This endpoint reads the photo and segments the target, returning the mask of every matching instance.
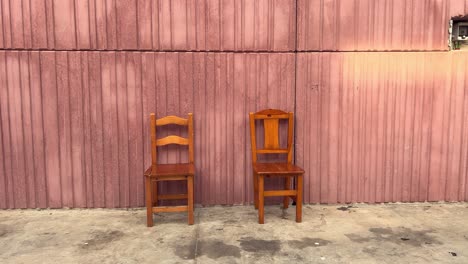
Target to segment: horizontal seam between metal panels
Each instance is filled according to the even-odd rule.
[[[38,51],[61,52],[128,52],[155,53],[159,52],[170,53],[277,53],[282,54],[289,53],[293,54],[298,52],[293,50],[289,51],[279,51],[257,50],[199,50],[142,50],[132,49],[110,50],[83,49],[21,49],[17,48],[11,49],[0,48],[0,51]]]
[[[446,50],[359,50],[355,51],[349,50],[344,51],[338,50],[303,50],[279,51],[257,50],[200,50],[202,51],[196,50],[138,50],[132,49],[110,50],[82,49],[36,49],[6,48],[0,48],[0,51],[37,51],[60,52],[129,52],[152,53],[162,52],[167,53],[259,53],[284,54],[307,53],[405,53],[424,53],[435,52],[448,53],[452,51]],[[456,51],[459,52],[466,52],[464,51]]]

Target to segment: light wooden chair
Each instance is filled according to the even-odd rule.
[[[250,113],[250,124],[251,142],[254,192],[254,197],[255,207],[258,211],[259,223],[264,224],[264,198],[274,196],[284,196],[283,201],[283,207],[288,209],[289,201],[289,196],[296,200],[296,222],[302,222],[302,216],[303,177],[304,170],[292,163],[293,149],[293,134],[294,120],[293,113],[289,113],[275,109],[268,109],[254,113]],[[279,190],[265,191],[264,186],[265,177],[285,177],[284,190]],[[287,162],[261,163],[257,162],[257,154],[287,154]],[[279,122],[282,118],[288,120],[288,128],[287,145],[286,149],[280,148],[279,139]],[[263,121],[264,126],[264,147],[257,150],[256,126],[258,120]],[[291,189],[291,180],[296,176],[296,189]]]
[[[194,200],[193,196],[194,188],[194,177],[195,173],[194,158],[193,135],[193,116],[190,112],[187,119],[174,116],[169,116],[156,120],[156,116],[153,112],[150,116],[151,135],[152,165],[144,173],[145,179],[147,218],[147,227],[153,226],[153,213],[162,212],[179,212],[188,211],[188,224],[191,225],[194,223]],[[169,164],[158,164],[157,159],[157,147],[168,145],[170,144],[184,145],[188,146],[189,159],[189,163]],[[187,181],[187,194],[158,195],[157,190],[157,183],[163,181],[180,181],[182,180]],[[157,127],[173,124],[188,127],[188,138],[183,138],[179,136],[172,135],[159,139],[156,136]],[[158,200],[178,200],[181,199],[187,199],[189,203],[185,206],[158,206]]]

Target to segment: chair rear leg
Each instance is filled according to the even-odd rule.
[[[259,224],[264,224],[264,176],[262,175],[258,175],[258,208]]]
[[[188,223],[189,225],[193,225],[194,223],[194,185],[193,180],[194,180],[192,176],[189,176],[187,179],[187,188],[188,194],[187,192],[188,204]]]
[[[149,177],[145,177],[146,196],[147,217],[147,225],[148,227],[152,227],[153,225],[153,213],[152,208],[153,210],[152,199],[152,187],[151,178]]]
[[[152,196],[153,198],[152,197],[153,201],[152,199],[153,206],[158,206],[158,182],[156,181],[154,181],[152,182],[153,186],[153,191]]]
[[[284,189],[286,190],[290,190],[291,188],[291,178],[290,176],[286,176],[285,181],[285,185]],[[286,209],[289,207],[289,196],[284,196],[283,201],[283,208]]]
[[[297,182],[296,189],[297,193],[296,200],[296,222],[300,223],[301,221],[302,223],[302,207],[303,189],[303,175],[298,175],[297,178]]]

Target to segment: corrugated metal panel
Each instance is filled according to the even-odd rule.
[[[466,0],[343,0],[298,0],[298,50],[317,51],[409,51],[439,51],[448,49],[448,24],[451,16],[468,13],[468,9]]]
[[[461,52],[448,53],[314,53],[298,55],[297,104],[297,162],[306,168],[305,186],[306,202],[318,203],[424,201],[468,201],[467,174],[468,160],[468,80],[468,54]]]
[[[143,205],[142,171],[149,163],[148,113],[155,111],[158,115],[195,113],[197,176],[196,202],[207,204],[234,204],[250,202],[252,198],[248,125],[246,113],[270,106],[294,111],[294,54],[92,52],[14,52],[0,52],[0,113],[1,121],[0,204],[1,208],[68,207],[115,207],[138,206]],[[467,177],[468,147],[467,133],[468,102],[467,91],[468,55],[462,52],[449,53],[314,53],[298,55],[296,114],[297,162],[306,169],[305,188],[306,202],[373,202],[442,200],[459,201],[468,199]],[[187,158],[174,148],[161,156],[162,162],[174,162]],[[178,191],[180,186],[166,185],[165,190]]]
[[[1,119],[0,208],[71,207],[117,207],[140,206],[144,205],[143,171],[150,163],[150,148],[148,122],[150,111],[160,116],[172,114],[182,115],[193,111],[195,120],[196,160],[197,171],[196,184],[196,202],[206,204],[240,204],[252,201],[248,112],[270,107],[294,111],[294,54],[190,53],[112,52],[27,52],[8,51],[0,53],[0,115]],[[172,147],[166,152],[160,150],[162,162],[182,161],[188,157]],[[165,189],[175,192],[184,188],[179,185],[165,185]]]
[[[448,0],[450,1],[450,5],[449,14],[452,16],[462,15],[466,15],[468,12],[468,1],[466,0]]]
[[[468,13],[468,0],[345,0],[270,0],[252,1],[244,0],[150,1],[124,0],[120,1],[26,0],[16,1],[0,0],[0,49],[92,50],[88,51],[0,51],[0,208],[71,207],[127,207],[143,205],[142,171],[149,163],[148,113],[155,112],[159,115],[194,113],[197,163],[196,202],[204,204],[236,204],[252,202],[252,190],[247,112],[265,108],[279,108],[296,112],[297,162],[306,168],[305,184],[306,202],[354,202],[468,200],[468,138],[468,105],[467,90],[468,56],[462,52],[446,53],[248,53],[137,52],[138,50],[175,51],[294,51],[296,44],[296,4],[298,9],[297,26],[298,51],[321,51],[446,50],[447,24],[451,16]],[[188,157],[172,145],[160,158],[164,162],[182,161]],[[163,188],[173,192],[183,190],[184,186],[165,183]]]
[[[175,50],[183,51],[198,50],[225,51],[231,50],[268,51],[289,51],[295,49],[295,22],[296,2],[292,0],[263,0],[259,1],[239,0],[175,0],[171,1],[161,0],[105,0],[85,0],[81,1],[67,0],[20,0],[14,1],[2,0],[0,6],[2,17],[0,24],[0,48],[27,49],[74,50]]]

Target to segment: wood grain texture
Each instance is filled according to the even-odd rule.
[[[184,145],[188,145],[189,143],[188,139],[177,136],[171,135],[172,136],[167,136],[163,138],[157,140],[156,143],[157,146],[162,146],[171,144]]]
[[[174,124],[178,125],[187,126],[188,124],[188,119],[182,118],[175,116],[169,116],[161,118],[157,120],[156,121],[156,126],[162,126],[170,124]]]

